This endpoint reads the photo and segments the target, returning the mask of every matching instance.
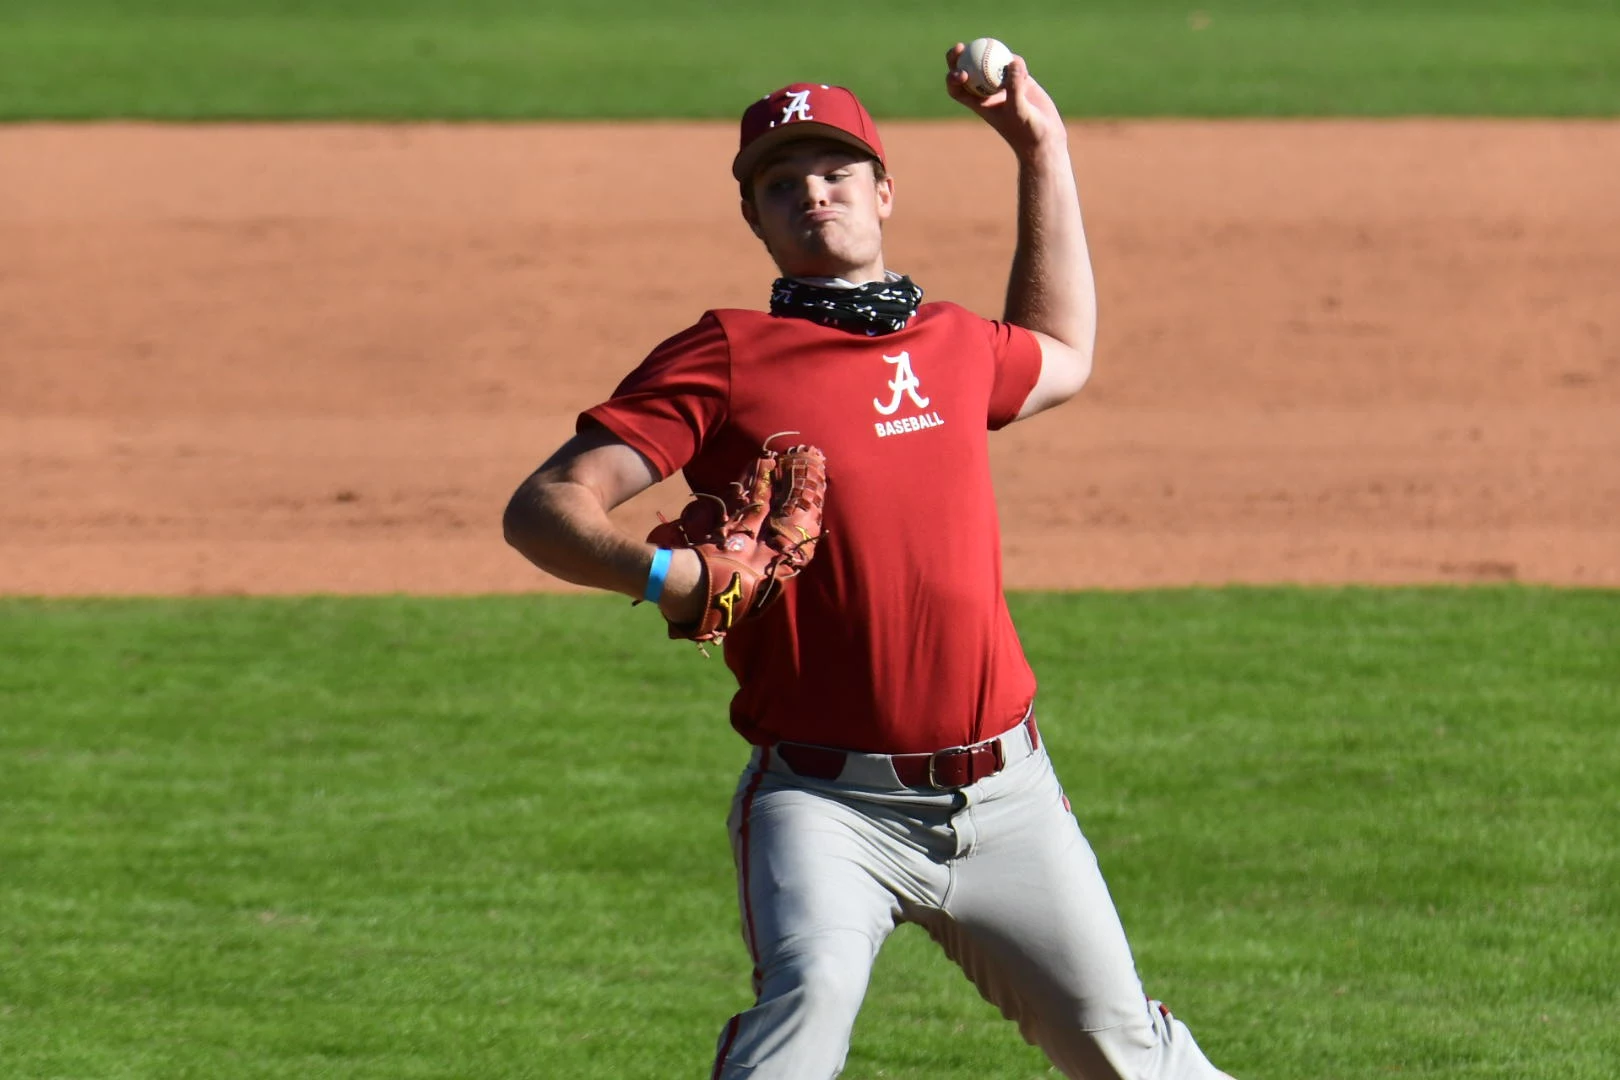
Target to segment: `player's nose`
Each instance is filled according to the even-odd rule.
[[[808,208],[827,205],[830,187],[825,180],[816,176],[809,176],[804,179],[800,195],[801,207]]]

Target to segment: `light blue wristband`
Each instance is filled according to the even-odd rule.
[[[672,559],[672,550],[667,548],[658,548],[654,553],[643,598],[646,602],[657,603],[663,593],[668,572]]]

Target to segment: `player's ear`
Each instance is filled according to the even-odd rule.
[[[876,181],[878,213],[880,220],[887,220],[893,212],[893,207],[895,188],[893,176],[885,175]]]
[[[760,239],[764,239],[760,225],[757,208],[752,201],[745,198],[740,200],[740,208],[742,216],[755,236]]]

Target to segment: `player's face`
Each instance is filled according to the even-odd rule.
[[[876,179],[872,161],[839,144],[808,141],[789,145],[783,152],[767,160],[752,178],[753,202],[743,201],[743,215],[785,275],[804,277],[841,277],[857,282],[882,279],[882,226],[893,209],[893,183],[890,178]]]

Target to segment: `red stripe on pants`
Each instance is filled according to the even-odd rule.
[[[756,996],[760,990],[761,974],[759,967],[754,922],[749,890],[750,851],[749,844],[751,812],[756,795],[768,767],[771,749],[763,748],[758,769],[745,791],[739,824],[738,854],[739,892],[745,942],[754,965],[751,979]],[[718,1080],[740,1029],[741,1016],[733,1016],[729,1022],[716,1059],[710,1080]]]
[[[711,1075],[711,1080],[719,1080],[725,1063],[740,1029],[741,1016],[733,1016],[727,1026]]]

